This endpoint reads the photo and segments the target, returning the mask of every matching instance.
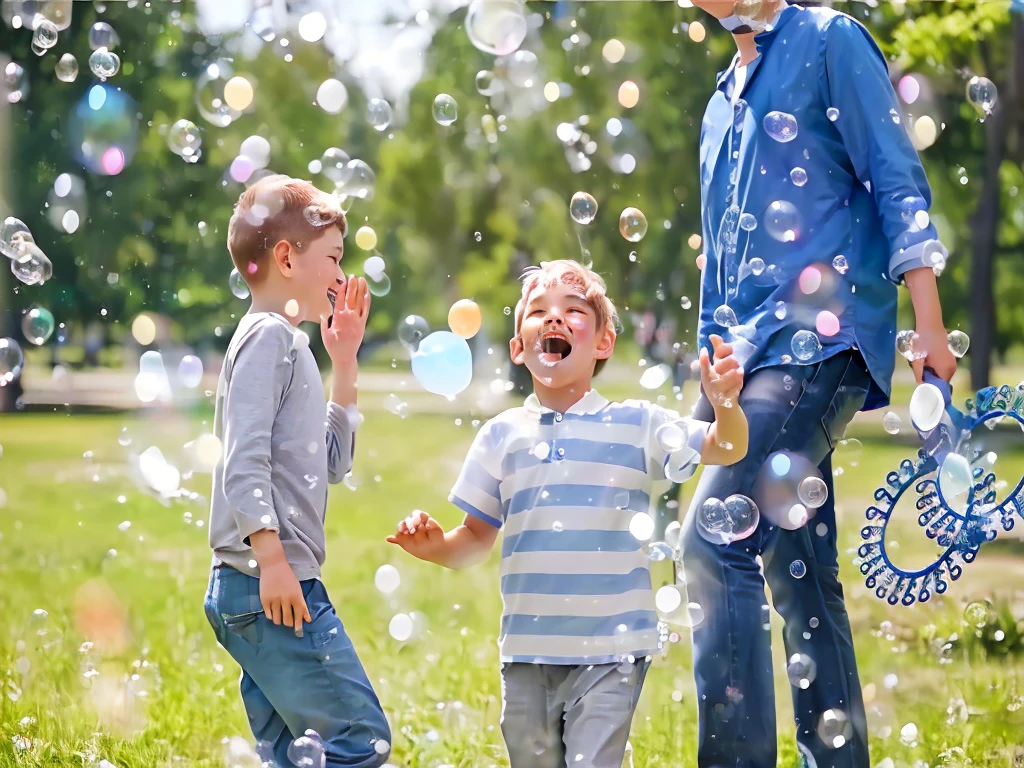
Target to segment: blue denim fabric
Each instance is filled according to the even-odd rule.
[[[802,652],[815,660],[817,676],[807,689],[792,688],[800,750],[820,768],[865,768],[869,767],[866,724],[851,631],[838,574],[831,452],[851,419],[862,406],[872,379],[861,356],[848,350],[815,365],[762,368],[749,376],[739,399],[752,428],[747,456],[735,465],[705,467],[682,531],[682,560],[689,600],[701,604],[705,620],[693,630],[694,661],[699,719],[698,767],[705,768],[775,768],[777,748],[774,685],[765,578],[771,588],[775,608],[785,622],[784,636],[787,658]],[[752,536],[723,547],[706,541],[696,530],[695,519],[705,500],[742,493],[758,502],[754,483],[768,456],[781,449],[800,455],[819,468],[828,486],[828,500],[806,526],[794,532],[773,527],[764,517]],[[816,730],[823,712],[834,707],[844,711],[852,725],[844,746],[824,745]],[[799,579],[790,575],[789,565],[797,559],[804,561],[808,573]],[[694,416],[713,421],[713,410],[702,398]],[[764,579],[755,559],[760,554],[764,562]]]
[[[891,84],[884,57],[862,25],[837,10],[792,6],[785,9],[774,28],[755,37],[759,55],[749,66],[747,80],[734,106],[730,99],[736,86],[734,66],[721,75],[702,122],[700,145],[702,223],[706,262],[702,275],[699,342],[711,351],[707,336],[718,333],[734,343],[747,371],[793,362],[792,338],[799,329],[815,331],[819,313],[829,311],[841,321],[838,334],[821,337],[822,350],[807,360],[814,363],[844,350],[859,348],[873,376],[866,407],[883,407],[888,401],[895,356],[897,284],[909,269],[931,266],[930,255],[947,253],[927,215],[932,196],[920,160],[907,134],[907,122]],[[765,120],[775,111],[795,117],[797,133],[784,143],[770,136]],[[799,275],[813,267],[822,275],[821,286],[809,294],[800,290]],[[723,304],[734,310],[739,328],[728,329],[715,321],[715,310]],[[844,274],[833,267],[833,260],[841,254],[849,265]],[[803,169],[806,183],[793,182],[793,169]],[[781,202],[790,214],[781,218],[773,207]]]
[[[327,766],[375,768],[386,762],[390,749],[378,752],[375,744],[380,739],[390,744],[391,731],[376,695],[322,583],[316,579],[300,581],[312,621],[304,625],[303,637],[297,637],[292,628],[274,624],[262,611],[259,592],[259,580],[224,565],[213,569],[204,609],[219,642],[242,668],[240,687],[245,709],[262,758],[275,760],[280,768],[293,768],[287,754],[289,743],[309,729],[315,730],[324,741]]]

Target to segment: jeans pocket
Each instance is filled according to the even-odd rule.
[[[263,633],[263,623],[261,619],[265,616],[263,612],[259,611],[221,617],[221,622],[227,633],[239,638],[257,652]]]

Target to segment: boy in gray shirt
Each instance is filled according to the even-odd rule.
[[[319,577],[325,554],[324,522],[328,483],[338,483],[351,468],[354,433],[360,419],[356,407],[356,354],[363,337],[370,301],[364,278],[346,279],[340,265],[347,226],[343,213],[331,204],[331,199],[305,181],[270,175],[242,193],[229,223],[228,246],[234,265],[250,288],[253,304],[236,329],[225,358],[216,400],[215,433],[222,440],[223,456],[214,472],[209,531],[215,558],[204,609],[220,643],[242,667],[241,694],[261,759],[284,768],[296,765],[380,766],[390,752],[390,729],[379,702]],[[323,341],[333,365],[331,400],[326,402],[319,370],[299,322],[319,319]]]

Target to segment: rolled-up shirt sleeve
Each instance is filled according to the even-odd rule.
[[[883,229],[890,246],[888,263],[883,265],[890,280],[897,283],[905,272],[920,267],[933,267],[944,261],[948,254],[927,214],[932,202],[930,187],[918,154],[907,134],[897,97],[890,80],[884,56],[863,26],[846,16],[837,16],[826,28],[823,37],[823,93],[828,105],[838,110],[835,125],[841,135],[857,177],[872,193],[881,217]]]
[[[277,511],[274,506],[271,480],[272,438],[273,426],[285,394],[292,380],[294,355],[291,333],[277,323],[265,323],[257,327],[242,343],[234,358],[231,377],[233,384],[228,386],[224,402],[224,437],[223,442],[224,492],[241,540],[248,545],[250,535],[261,530],[280,531]]]
[[[347,473],[352,469],[353,464],[355,433],[362,418],[355,406],[344,407],[332,401],[327,406],[327,434],[326,439],[328,463],[328,479],[330,483],[335,484],[342,481]]]
[[[496,528],[501,528],[503,521],[503,508],[500,490],[502,444],[499,427],[493,420],[484,424],[475,437],[459,475],[448,497],[449,501],[464,512]]]

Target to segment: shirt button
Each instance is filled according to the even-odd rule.
[[[555,421],[560,423],[563,419],[563,415],[560,413],[556,413],[554,417]]]
[[[556,454],[558,458],[563,458],[565,454],[565,449],[560,447],[556,450]]]

